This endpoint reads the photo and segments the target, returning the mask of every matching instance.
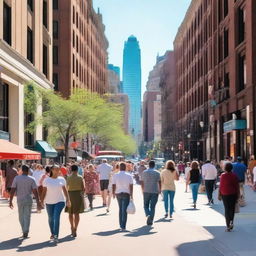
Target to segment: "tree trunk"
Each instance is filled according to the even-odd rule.
[[[64,153],[65,157],[65,163],[66,165],[69,159],[69,135],[66,135],[64,146],[65,154]]]

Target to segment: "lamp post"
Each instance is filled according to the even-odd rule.
[[[204,123],[205,122],[201,121],[200,120],[199,125],[201,129],[201,135],[202,143],[202,147],[203,157],[204,155],[204,140],[203,135]],[[199,141],[199,145],[200,147],[200,143]],[[198,158],[199,160],[199,156],[198,154]]]
[[[189,133],[188,135],[187,133],[188,143],[188,149],[189,155],[188,156],[190,162],[190,152],[191,150],[190,145],[191,133]]]

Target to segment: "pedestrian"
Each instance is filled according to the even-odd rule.
[[[67,207],[71,207],[71,204],[68,192],[66,186],[66,181],[64,177],[60,176],[60,167],[57,165],[52,165],[51,170],[50,177],[46,178],[43,183],[43,193],[42,197],[43,201],[46,205],[46,209],[48,214],[48,220],[51,233],[50,239],[57,243],[58,243],[59,230],[60,222],[60,217],[61,213],[65,206],[65,200]]]
[[[240,191],[240,195],[239,202],[240,206],[245,206],[245,195],[244,188],[245,178],[247,170],[247,169],[246,165],[242,163],[242,159],[239,155],[237,158],[237,161],[232,164],[233,166],[233,173],[237,176],[239,183]]]
[[[105,207],[107,204],[107,197],[109,182],[110,174],[112,170],[113,169],[111,165],[108,164],[106,159],[103,159],[101,164],[98,166],[97,171],[99,174],[100,182],[100,186],[103,203],[103,207]]]
[[[39,198],[41,198],[43,189],[42,183],[40,183],[40,182],[42,178],[45,174],[45,171],[42,165],[38,164],[36,167],[36,169],[34,171],[32,176],[33,176],[36,182],[36,184],[38,188]]]
[[[214,204],[213,196],[214,186],[216,181],[217,175],[217,171],[216,167],[212,164],[210,160],[207,160],[203,166],[202,167],[202,175],[204,182],[205,180],[205,185],[208,201],[208,205]]]
[[[88,167],[88,170],[84,172],[85,190],[87,196],[89,201],[89,206],[92,211],[93,209],[93,201],[94,195],[98,192],[99,180],[99,176],[96,172],[94,167],[91,163]]]
[[[185,183],[185,193],[188,192],[188,188],[187,190],[188,186],[187,184],[186,180],[187,182],[188,173],[189,173],[191,169],[190,164],[190,162],[188,162],[187,161],[184,175]]]
[[[187,183],[189,186],[190,184],[190,188],[192,192],[193,201],[193,205],[194,209],[196,209],[196,205],[197,201],[198,193],[199,186],[201,182],[201,176],[199,168],[199,163],[197,161],[193,161],[191,164],[191,169],[189,173],[188,172]]]
[[[225,210],[226,228],[227,227],[226,231],[229,232],[233,229],[234,225],[234,221],[235,207],[240,194],[238,178],[237,177],[234,173],[232,173],[233,166],[230,162],[225,165],[225,173],[222,174],[220,179],[220,183],[218,199],[223,201],[223,202]]]
[[[142,173],[147,169],[146,164],[146,163],[143,159],[140,163],[140,164],[138,168],[139,182],[140,186],[141,185],[142,177]]]
[[[145,170],[142,175],[142,185],[141,183],[143,193],[144,203],[144,209],[147,220],[147,225],[153,225],[153,222],[155,214],[155,209],[158,199],[158,197],[161,192],[161,181],[160,174],[159,172],[155,170],[155,161],[151,160],[149,163],[149,169]]]
[[[17,170],[14,166],[14,164],[15,164],[13,160],[10,160],[8,163],[8,165],[5,172],[4,177],[5,175],[5,188],[8,194],[9,193],[10,193],[14,178],[18,175],[18,171]]]
[[[256,162],[255,157],[254,155],[251,155],[250,160],[248,166],[248,181],[251,182],[252,186],[254,183],[254,175],[253,170],[256,166]]]
[[[40,211],[41,209],[41,203],[38,195],[37,186],[34,178],[30,176],[28,176],[29,171],[29,167],[26,165],[22,165],[22,175],[16,176],[13,181],[11,188],[10,195],[10,200],[9,205],[12,210],[13,208],[13,198],[16,193],[17,197],[17,202],[18,208],[19,220],[22,230],[24,239],[28,238],[29,231],[30,225],[31,213],[33,201],[32,197],[32,193],[34,194],[37,204],[37,210]]]
[[[112,186],[113,198],[117,198],[119,209],[119,222],[120,228],[122,232],[126,231],[127,215],[127,208],[131,199],[133,199],[133,179],[130,173],[126,172],[126,165],[124,162],[120,163],[120,172],[114,174],[112,181],[113,185]]]
[[[71,167],[71,174],[67,179],[67,188],[69,196],[71,203],[71,207],[66,207],[66,212],[70,213],[69,214],[69,219],[71,226],[71,236],[76,237],[77,235],[77,229],[80,219],[80,213],[84,213],[84,190],[85,190],[83,178],[82,176],[78,174],[78,166],[74,164]]]
[[[171,160],[170,160],[166,162],[165,168],[161,173],[161,185],[162,191],[164,198],[165,216],[163,217],[167,218],[168,216],[168,211],[170,215],[169,217],[172,218],[172,217],[174,210],[174,203],[175,189],[176,191],[175,184],[174,180],[175,181],[179,180],[179,176],[177,171],[175,167],[175,163]]]

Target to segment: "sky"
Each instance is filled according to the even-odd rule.
[[[106,27],[106,33],[109,43],[108,54],[109,52],[109,63],[119,66],[122,71],[123,51],[124,43],[130,35],[136,36],[140,43],[142,63],[142,94],[145,91],[149,73],[152,69],[156,62],[156,58],[157,54],[163,55],[168,50],[173,50],[173,42],[178,29],[185,15],[191,0],[93,0],[94,7],[95,9],[99,8],[103,16],[103,22]]]

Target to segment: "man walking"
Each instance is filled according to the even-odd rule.
[[[103,201],[103,207],[107,205],[107,198],[108,190],[110,175],[112,170],[112,166],[108,164],[106,159],[103,159],[101,164],[97,167],[97,171],[99,174],[100,181],[100,185],[101,193]]]
[[[208,159],[202,167],[202,175],[205,182],[205,186],[208,199],[208,205],[210,205],[214,203],[213,198],[213,194],[214,186],[217,176],[217,170],[215,166],[214,166]]]
[[[15,177],[11,188],[10,197],[9,207],[13,210],[13,198],[16,191],[17,197],[17,203],[18,207],[19,219],[23,234],[24,239],[28,237],[31,215],[32,204],[33,202],[31,193],[32,195],[32,191],[36,199],[38,212],[39,211],[41,210],[41,203],[39,199],[36,183],[34,178],[30,176],[28,176],[29,172],[29,168],[27,165],[23,165],[22,168],[22,175],[18,176]]]
[[[155,207],[157,203],[159,194],[160,194],[161,190],[161,183],[160,174],[159,172],[155,170],[155,162],[150,160],[149,165],[149,169],[145,170],[142,175],[142,185],[141,183],[144,199],[144,208],[147,219],[147,225],[152,225],[153,223],[155,212]]]
[[[140,184],[141,184],[142,176],[143,172],[147,169],[145,165],[146,164],[145,161],[142,160],[140,163],[139,167],[138,168],[139,183]]]
[[[133,198],[133,179],[131,175],[127,172],[126,171],[126,164],[124,163],[120,163],[120,172],[115,174],[113,177],[112,182],[112,186],[113,198],[117,197],[119,208],[119,222],[121,230],[122,231],[126,231],[127,215],[127,208],[131,199]]]

